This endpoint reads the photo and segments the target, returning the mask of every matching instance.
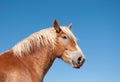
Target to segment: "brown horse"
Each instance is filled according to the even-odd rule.
[[[75,36],[73,34],[70,29],[71,29],[72,25],[66,26],[68,27],[60,26],[59,26],[58,22],[55,20],[53,24],[53,28],[44,29],[39,31],[39,32],[34,33],[27,38],[22,41],[13,47],[12,49],[5,52],[0,55],[0,82],[42,82],[45,75],[51,66],[54,61],[56,57],[60,58],[64,61],[70,64],[75,68],[80,68],[82,65],[85,59],[83,54],[81,50],[77,45]]]

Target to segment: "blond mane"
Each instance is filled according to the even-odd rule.
[[[32,34],[28,37],[14,46],[13,49],[13,53],[17,56],[22,56],[24,54],[29,54],[33,52],[38,49],[40,49],[41,46],[47,47],[53,49],[55,48],[56,43],[55,39],[56,37],[56,33],[54,29],[55,28],[47,28],[49,29],[44,29],[39,31]],[[76,42],[76,38],[68,28],[63,26],[62,28],[61,26],[62,31],[66,33],[68,36],[68,37],[72,39]]]

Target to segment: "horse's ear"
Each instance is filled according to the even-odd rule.
[[[68,28],[71,29],[72,27],[72,23],[68,25]]]
[[[54,20],[54,21],[53,25],[57,33],[58,33],[62,30],[61,29],[57,21],[58,20]]]

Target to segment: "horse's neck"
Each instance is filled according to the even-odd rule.
[[[42,82],[43,79],[45,75],[49,69],[53,62],[55,58],[55,55],[54,57],[53,53],[46,51],[47,49],[42,50],[44,49],[41,50],[33,54],[28,55],[30,56],[24,56],[23,58],[23,62],[24,60],[29,64],[28,67],[29,65],[31,69],[31,66],[33,70],[32,70],[35,75],[38,76],[38,77],[40,81],[41,82]]]

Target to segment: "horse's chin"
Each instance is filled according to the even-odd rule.
[[[80,67],[83,65],[73,65],[72,67],[76,69],[82,68]]]

